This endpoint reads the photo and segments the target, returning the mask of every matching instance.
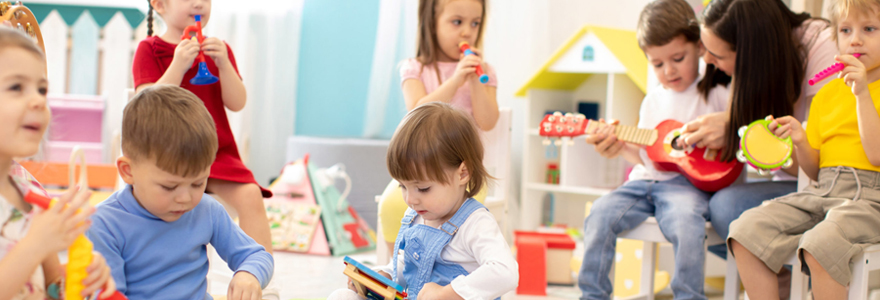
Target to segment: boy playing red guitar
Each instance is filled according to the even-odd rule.
[[[675,267],[671,286],[675,299],[707,299],[703,291],[705,254],[703,245],[706,237],[705,224],[708,214],[708,201],[710,194],[699,189],[678,173],[658,170],[644,148],[621,141],[615,133],[615,126],[601,126],[594,132],[588,132],[587,142],[595,145],[595,150],[608,159],[621,156],[636,165],[626,182],[620,187],[596,200],[585,222],[584,237],[585,250],[578,283],[583,294],[581,299],[609,299],[612,292],[612,284],[608,276],[615,256],[616,236],[620,233],[633,228],[651,216],[655,216],[663,235],[674,245]],[[708,99],[702,97],[696,85],[701,76],[698,69],[699,60],[704,49],[700,41],[700,31],[692,8],[683,0],[659,0],[650,3],[641,11],[637,35],[639,44],[646,55],[662,87],[656,87],[648,93],[642,102],[638,127],[652,129],[665,120],[670,119],[685,123],[703,114],[726,110],[728,90],[724,87],[717,87],[708,93]]]

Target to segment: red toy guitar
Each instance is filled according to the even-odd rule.
[[[641,129],[634,126],[615,125],[614,133],[618,139],[630,143],[645,146],[648,155],[658,170],[678,172],[684,176],[697,188],[704,191],[713,192],[721,189],[733,183],[739,176],[743,168],[743,164],[735,160],[728,162],[720,161],[719,150],[689,147],[683,149],[678,146],[677,139],[680,135],[683,124],[675,120],[665,120],[653,129]],[[608,124],[586,119],[582,114],[576,114],[555,112],[554,114],[545,116],[541,122],[539,130],[541,136],[550,137],[573,137],[588,134],[596,131],[601,126],[609,126]]]

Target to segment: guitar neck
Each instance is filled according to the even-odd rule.
[[[606,126],[615,126],[614,133],[618,139],[626,142],[646,146],[654,145],[658,137],[658,131],[654,129],[648,129],[638,128],[634,126],[622,125],[610,125],[591,120],[587,126],[587,132],[593,132],[593,129],[602,128]]]

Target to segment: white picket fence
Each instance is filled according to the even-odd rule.
[[[127,100],[127,89],[132,87],[131,70],[131,61],[138,42],[146,36],[145,21],[135,30],[119,11],[103,28],[99,27],[88,11],[83,12],[71,27],[67,25],[57,11],[52,11],[40,24],[46,51],[50,95],[72,94],[77,95],[101,95],[106,101],[102,136],[105,146],[105,162],[112,162],[109,144],[113,139],[113,132],[121,127],[122,111]]]

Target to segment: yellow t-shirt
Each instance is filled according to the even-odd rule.
[[[806,133],[809,144],[815,149],[819,150],[819,168],[842,166],[846,166],[860,169],[880,172],[880,167],[872,165],[869,161],[862,145],[859,131],[855,97],[852,93],[851,88],[845,85],[843,79],[836,79],[827,83],[813,98],[809,113]],[[876,109],[880,109],[880,80],[870,83],[868,87]],[[880,130],[879,127],[872,130]]]

